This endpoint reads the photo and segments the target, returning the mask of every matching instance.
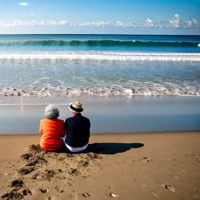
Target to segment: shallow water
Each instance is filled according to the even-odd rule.
[[[10,96],[14,95],[29,96],[65,96],[69,97],[76,96],[108,96],[155,95],[195,95],[200,96],[200,64],[200,36],[177,36],[135,35],[83,35],[0,35],[0,95]],[[131,91],[125,92],[120,89],[128,89],[135,90],[134,95]],[[5,88],[10,88],[18,90],[17,92],[10,92]],[[43,90],[48,87],[48,91]],[[24,92],[20,90],[29,90]]]
[[[37,93],[39,92],[38,96],[44,95],[57,96],[57,92],[63,93],[62,95],[68,94],[68,96],[89,96],[96,95],[96,96],[125,95],[200,95],[200,62],[156,61],[105,61],[90,61],[70,60],[66,61],[62,60],[51,61],[47,60],[10,60],[8,61],[0,60],[0,94],[11,95],[13,94],[5,90],[5,88],[15,88],[19,90],[28,90],[27,95],[33,92]],[[121,89],[128,89],[126,88],[137,91],[133,94],[129,92],[123,95]],[[76,89],[80,89],[85,90],[83,93],[79,94]],[[94,89],[101,90],[107,90],[104,92],[95,92]],[[49,88],[45,95],[44,88]],[[110,94],[111,89],[117,92]],[[67,88],[71,90],[72,94],[71,95]],[[89,88],[91,91],[85,91]],[[174,56],[168,56],[171,58]],[[182,56],[186,58],[188,56]],[[20,95],[24,95],[21,92]]]
[[[145,97],[123,98],[113,98],[77,98],[83,104],[85,110],[82,114],[91,120],[91,133],[117,133],[140,132],[152,132],[181,131],[185,131],[200,130],[200,97]],[[72,116],[71,112],[68,110],[67,105],[77,99],[73,98],[43,98],[23,99],[22,106],[21,104],[20,98],[13,100],[12,96],[10,101],[1,100],[0,111],[0,134],[39,134],[38,130],[39,128],[39,123],[43,116],[45,106],[49,103],[56,103],[60,111],[60,119],[65,119]],[[11,105],[11,103],[16,104],[20,105]]]

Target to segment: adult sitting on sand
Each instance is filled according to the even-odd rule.
[[[51,104],[45,107],[44,119],[40,121],[40,126],[39,131],[42,135],[42,137],[40,141],[40,146],[45,150],[50,151],[54,151],[58,150],[63,147],[61,146],[63,145],[61,137],[63,137],[64,136],[66,131],[63,129],[64,123],[64,121],[56,118],[60,117],[59,116],[59,110]]]
[[[81,115],[81,113],[83,110],[82,104],[76,101],[68,107],[74,116],[66,119],[64,125],[64,130],[66,130],[66,134],[64,138],[63,137],[63,141],[68,149],[72,152],[78,152],[82,151],[86,149],[89,143],[90,131],[90,120],[87,118]]]

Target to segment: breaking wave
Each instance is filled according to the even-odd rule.
[[[95,51],[84,51],[80,52],[31,52],[27,53],[19,52],[0,53],[0,60],[95,60],[126,61],[146,61],[144,60],[151,61],[200,61],[200,53],[128,53],[120,52],[122,53],[117,52]]]
[[[146,41],[148,42],[142,41],[128,41],[108,40],[82,40],[84,41],[78,40],[73,40],[69,41],[63,40],[29,40],[31,41],[27,41],[19,42],[21,41],[11,42],[0,42],[0,47],[4,47],[5,46],[9,47],[18,46],[76,46],[74,47],[84,46],[93,47],[97,46],[108,47],[175,47],[179,48],[188,47],[197,47],[197,49],[200,45],[199,43],[195,42],[162,42],[156,41],[158,42],[152,41]]]

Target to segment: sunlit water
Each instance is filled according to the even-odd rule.
[[[4,90],[6,88],[14,88],[22,90],[29,90],[27,93],[33,90],[42,90],[44,88],[51,88],[51,90],[56,90],[68,88],[73,89],[91,89],[90,93],[82,92],[89,96],[94,93],[93,89],[96,88],[101,90],[107,88],[102,96],[122,95],[121,89],[127,89],[138,90],[133,94],[129,91],[126,95],[200,95],[199,87],[200,79],[200,36],[168,36],[114,35],[0,35],[0,89],[4,89],[0,92],[3,95],[19,95]],[[109,89],[113,89],[119,93],[109,93]],[[51,95],[56,95],[56,93],[47,93]]]

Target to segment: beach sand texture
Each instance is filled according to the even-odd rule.
[[[50,152],[42,151],[37,146],[41,136],[39,135],[28,135],[0,136],[0,195],[1,199],[35,199],[39,200],[70,199],[74,200],[89,199],[121,199],[125,200],[160,199],[181,200],[200,199],[200,130],[193,132],[178,132],[156,133],[124,134],[106,134],[92,135],[90,142],[91,146],[88,152],[84,153],[74,154],[59,152]]]

